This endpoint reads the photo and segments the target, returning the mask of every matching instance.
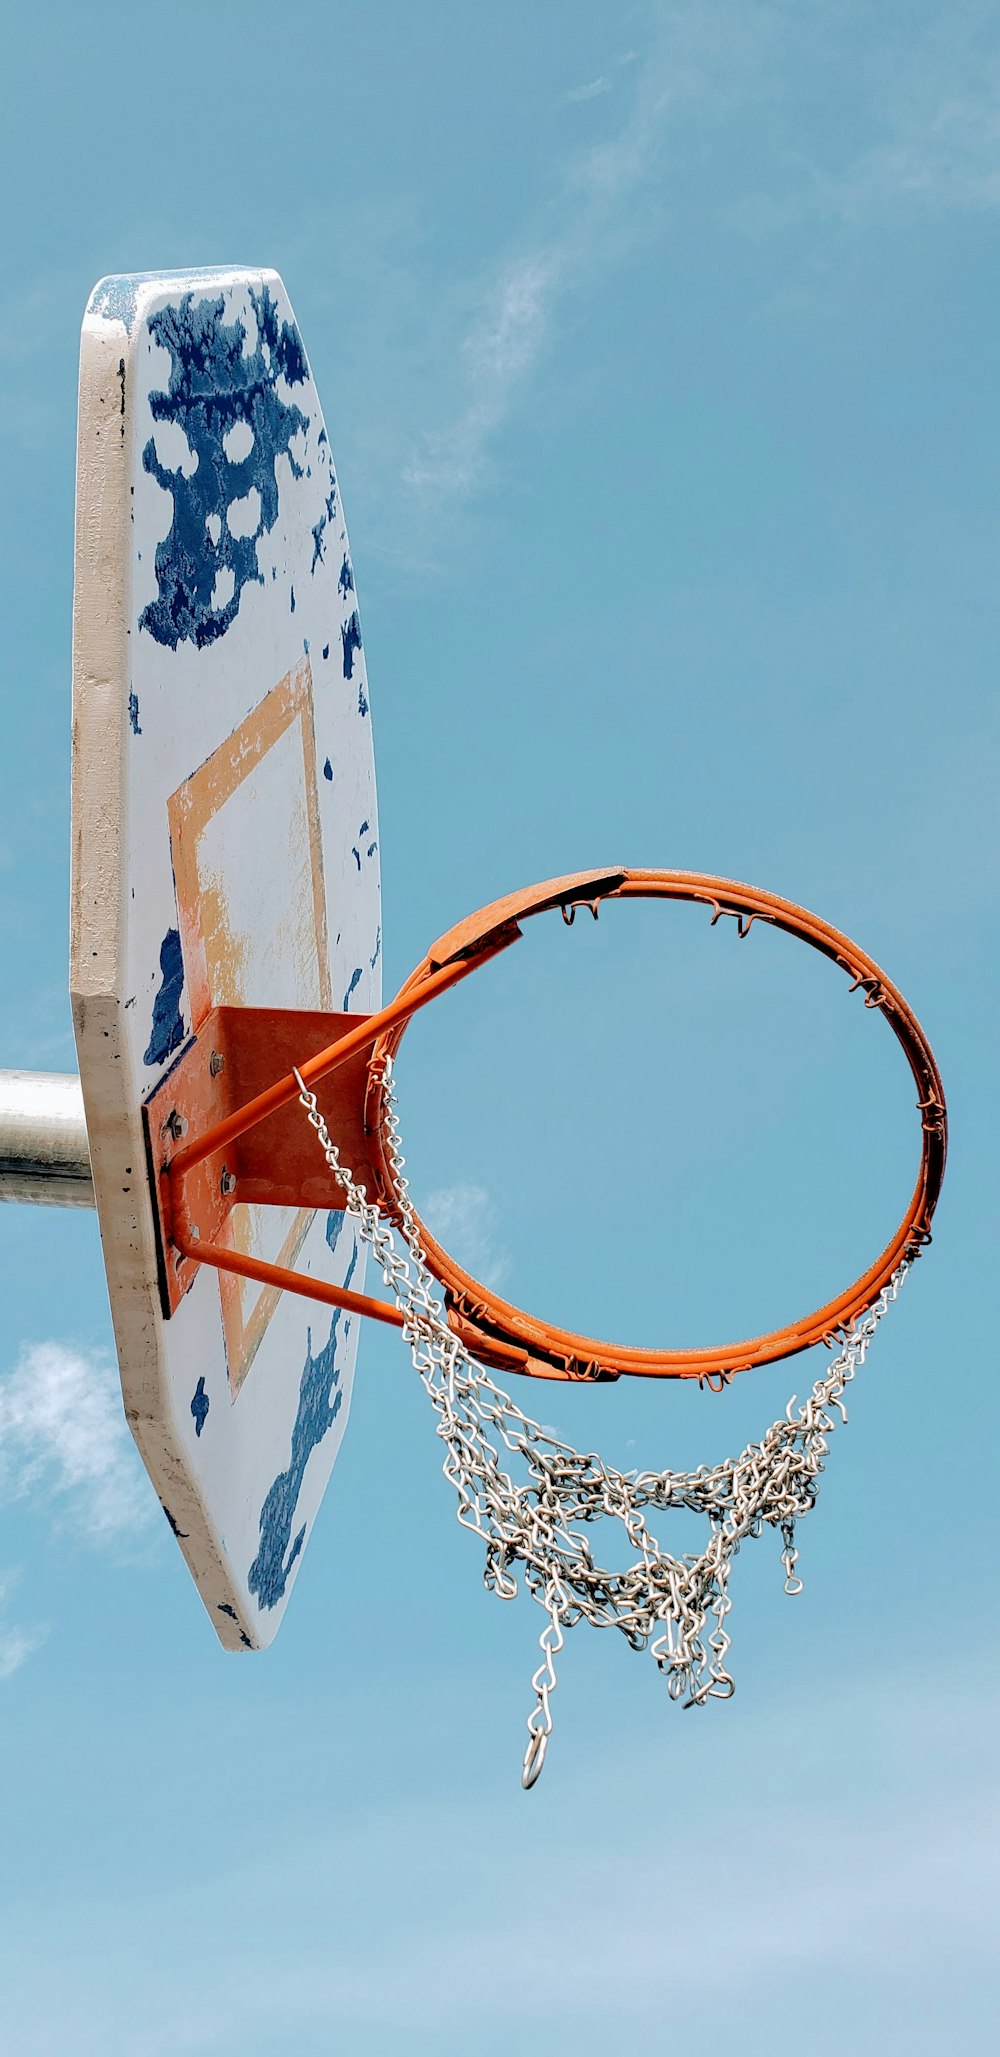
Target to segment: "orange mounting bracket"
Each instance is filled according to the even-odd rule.
[[[402,1327],[398,1307],[245,1254],[235,1248],[230,1217],[236,1202],[339,1208],[344,1194],[317,1151],[314,1133],[302,1117],[294,1068],[311,1090],[347,1165],[372,1202],[392,1217],[382,1179],[382,1155],[369,1120],[376,1044],[403,1031],[412,1014],[520,936],[513,905],[524,915],[571,903],[580,890],[613,891],[625,874],[607,870],[570,875],[498,902],[451,930],[431,949],[419,987],[412,983],[387,1007],[372,1015],[231,1006],[212,1009],[144,1106],[147,1153],[157,1232],[160,1294],[166,1318],[175,1313],[203,1263]]]
[[[526,1314],[468,1275],[417,1221],[426,1262],[443,1287],[449,1324],[475,1357],[489,1366],[553,1379],[595,1381],[629,1374],[684,1377],[722,1384],[737,1370],[788,1356],[842,1333],[872,1305],[900,1263],[913,1258],[927,1244],[946,1157],[946,1114],[942,1085],[930,1047],[906,1001],[873,961],[833,927],[780,897],[726,880],[690,873],[615,870],[576,873],[509,895],[466,919],[438,941],[389,1005],[371,1016],[226,1006],[213,1010],[145,1105],[148,1160],[159,1244],[160,1283],[165,1315],[174,1313],[203,1263],[401,1326],[396,1306],[249,1256],[235,1249],[230,1216],[236,1201],[313,1208],[343,1205],[342,1189],[325,1164],[299,1103],[298,1070],[352,1175],[391,1223],[400,1220],[393,1170],[383,1139],[385,1059],[396,1052],[411,1015],[520,937],[520,920],[558,907],[569,924],[580,905],[596,916],[607,898],[648,897],[702,902],[714,922],[732,915],[742,938],[760,920],[808,942],[847,973],[869,1008],[882,1012],[905,1052],[918,1090],[922,1145],[917,1183],[897,1232],[875,1263],[854,1283],[810,1316],[762,1336],[717,1348],[664,1351],[630,1349],[574,1334]]]

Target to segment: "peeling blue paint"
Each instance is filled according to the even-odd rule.
[[[313,1357],[311,1330],[307,1332],[307,1353],[300,1381],[298,1407],[292,1432],[289,1467],[277,1475],[264,1501],[259,1520],[260,1548],[248,1574],[248,1589],[256,1595],[261,1608],[271,1609],[281,1601],[305,1540],[305,1522],[292,1534],[297,1507],[308,1459],[334,1424],[343,1402],[336,1354],[344,1310],[338,1308],[333,1315],[327,1344]],[[326,1240],[333,1251],[347,1227],[344,1214],[334,1211],[327,1217]],[[343,1284],[349,1286],[358,1262],[358,1244],[352,1228],[352,1251]],[[345,1340],[351,1324],[344,1323]]]
[[[342,597],[346,600],[348,593],[355,591],[352,568],[349,558],[345,552],[338,580],[338,586]]]
[[[358,689],[358,712],[363,717],[368,715],[369,711],[369,704],[366,693],[364,680],[360,679]]]
[[[330,759],[328,756],[324,762],[323,773],[325,779],[332,782],[334,777],[333,767]]]
[[[363,967],[359,966],[353,971],[350,982],[344,995],[341,1012],[348,1011],[350,1001],[363,975]]]
[[[250,286],[249,291],[257,320],[260,342],[264,344],[278,372],[289,385],[304,384],[309,378],[309,369],[301,339],[295,323],[285,323],[280,319],[276,302],[266,286],[259,293]],[[325,432],[319,439],[325,442]]]
[[[185,1030],[180,1005],[184,981],[184,971],[179,931],[172,928],[167,931],[160,948],[161,985],[154,999],[150,1042],[144,1054],[144,1065],[149,1066],[161,1065],[184,1040]]]
[[[235,1609],[229,1603],[218,1603],[217,1611],[225,1615],[235,1623],[239,1624],[239,1618]],[[240,1631],[240,1640],[243,1647],[249,1649],[254,1648],[251,1640],[241,1626]]]
[[[343,650],[343,676],[349,681],[353,675],[354,655],[362,649],[362,641],[359,616],[356,609],[341,629],[341,635]]]
[[[205,1389],[205,1378],[200,1376],[190,1404],[190,1410],[195,1422],[195,1429],[196,1437],[200,1439],[210,1408],[210,1401]]]
[[[311,530],[314,547],[310,570],[311,575],[315,573],[318,564],[325,560],[325,550],[323,540],[326,527],[333,521],[336,509],[337,491],[336,482],[331,473],[330,490],[325,499],[324,512]]]
[[[378,926],[376,938],[375,949],[370,961],[370,967],[374,971],[378,962],[381,950],[382,935],[381,926]]]
[[[323,645],[322,656],[324,660],[328,660],[330,651],[330,644]]]
[[[258,323],[257,348],[244,355],[247,330],[241,318],[225,323],[223,296],[195,300],[193,294],[149,316],[150,333],[171,355],[169,387],[149,395],[153,420],[174,423],[185,436],[196,465],[189,475],[161,464],[153,437],[143,451],[143,467],[174,500],[170,531],[155,551],[158,598],[143,609],[139,624],[160,643],[174,649],[185,639],[202,648],[223,636],[237,615],[244,585],[264,582],[257,563],[257,541],[274,527],[278,514],[277,459],[285,455],[296,478],[303,474],[291,450],[292,438],[308,429],[309,417],[277,394],[279,375],[290,385],[304,383],[308,370],[296,327],[279,319],[276,303],[267,288],[249,291]],[[233,536],[225,518],[234,502],[245,499],[254,488],[259,496],[259,517],[253,534]],[[239,423],[251,429],[254,440],[249,455],[235,463],[225,455],[225,437]],[[231,572],[235,587],[226,602],[214,604],[215,581],[222,571]],[[206,527],[210,516],[218,517],[219,539],[213,543]]]
[[[366,836],[370,836],[370,825],[367,819],[361,823],[358,833],[358,845],[352,846],[352,853],[359,873],[363,870],[362,851],[360,846],[364,845]],[[373,839],[366,844],[365,855],[369,860],[378,849],[377,839]]]
[[[129,719],[131,728],[134,735],[138,736],[142,734],[139,718],[139,702],[136,694],[133,690],[129,695],[128,706]]]
[[[290,589],[290,612],[294,615],[296,608],[296,599],[294,585]]]

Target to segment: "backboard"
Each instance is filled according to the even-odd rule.
[[[71,992],[83,1093],[126,1417],[221,1641],[230,1648],[266,1646],[276,1632],[345,1428],[354,1368],[358,1321],[205,1266],[169,1321],[161,1299],[142,1110],[212,1008],[235,1005],[370,1012],[380,1005],[381,915],[371,716],[351,558],[327,430],[302,341],[281,281],[274,272],[232,268],[104,279],[93,292],[83,324],[80,374],[74,658]],[[242,1251],[359,1287],[364,1255],[344,1214],[236,1205],[227,1230]]]

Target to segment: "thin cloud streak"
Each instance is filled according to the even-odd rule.
[[[873,46],[862,87],[874,112],[872,137],[839,162],[824,161],[821,144],[811,145],[794,160],[786,159],[789,176],[781,189],[749,194],[737,210],[737,222],[758,233],[780,230],[811,218],[839,221],[854,228],[882,225],[889,218],[989,212],[1000,206],[1000,64],[995,9],[972,5],[961,9],[922,10],[903,37],[888,33]],[[851,57],[839,51],[834,32],[827,55],[830,66]]]
[[[568,92],[566,96],[566,104],[577,104],[587,102],[612,90],[613,82],[608,76],[603,75],[588,83]]]
[[[423,1215],[434,1236],[476,1277],[489,1284],[498,1285],[507,1273],[509,1261],[497,1244],[497,1221],[495,1209],[486,1188],[470,1183],[459,1183],[450,1187],[437,1189],[429,1194],[423,1204]]]
[[[931,213],[960,211],[989,212],[1000,208],[1000,117],[997,112],[998,84],[976,96],[956,101],[948,98],[925,120],[914,118],[897,140],[864,154],[842,179],[834,178],[819,182],[815,202],[817,209],[856,221],[890,205],[916,206]]]
[[[44,1626],[38,1625],[29,1628],[17,1623],[9,1624],[0,1619],[0,1684],[10,1678],[45,1639],[47,1632]],[[20,1579],[20,1571],[2,1571],[0,1575],[0,1617],[7,1613],[9,1596]]]
[[[557,252],[541,253],[513,264],[502,278],[481,318],[465,337],[461,347],[463,383],[472,396],[454,422],[447,429],[425,433],[422,454],[412,459],[404,471],[405,482],[423,496],[438,500],[464,497],[475,487],[482,475],[487,445],[504,421],[515,389],[534,365],[546,338],[552,299],[559,287],[560,260]]]
[[[612,74],[635,63],[639,53],[634,50],[628,50],[619,55],[614,61],[610,73],[603,73],[593,80],[567,92],[564,98],[564,105],[583,104],[614,90],[615,81]]]
[[[558,303],[585,281],[590,282],[619,260],[629,241],[624,211],[657,166],[671,91],[661,84],[660,67],[651,63],[640,72],[628,116],[616,137],[570,159],[563,168],[561,197],[551,210],[562,219],[556,231],[534,237],[526,250],[507,259],[481,297],[480,306],[461,343],[459,387],[467,394],[453,421],[445,429],[425,432],[421,447],[404,468],[404,481],[427,506],[466,498],[483,480],[490,444],[503,425],[516,396],[548,348]],[[604,82],[596,80],[585,97],[596,97]]]
[[[47,1631],[42,1628],[26,1629],[19,1626],[0,1631],[0,1682],[4,1682],[15,1674],[46,1638]]]

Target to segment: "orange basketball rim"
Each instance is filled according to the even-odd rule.
[[[219,1112],[221,1066],[205,1057],[217,1023],[200,1030],[203,1084],[191,1107],[201,1132],[158,1167],[155,1183],[167,1275],[183,1293],[200,1263],[243,1271],[274,1285],[401,1325],[399,1310],[387,1303],[343,1292],[312,1277],[237,1255],[193,1216],[193,1173],[205,1166],[213,1193],[227,1200],[241,1183],[243,1197],[283,1204],[343,1204],[334,1180],[323,1190],[305,1142],[287,1116],[303,1085],[321,1094],[323,1116],[355,1180],[390,1221],[400,1221],[400,1197],[384,1135],[385,1074],[412,1014],[518,939],[525,918],[558,908],[568,923],[582,907],[596,916],[604,900],[646,898],[703,903],[713,922],[732,916],[742,938],[760,921],[808,943],[844,972],[868,1009],[882,1014],[903,1049],[915,1081],[921,1132],[920,1166],[910,1202],[892,1239],[864,1273],[814,1312],[759,1336],[722,1346],[682,1350],[629,1348],[574,1333],[517,1308],[462,1269],[417,1217],[421,1248],[444,1293],[448,1323],[474,1358],[492,1368],[558,1380],[597,1381],[628,1375],[689,1378],[716,1385],[736,1373],[841,1337],[872,1307],[901,1264],[916,1257],[928,1242],[945,1166],[948,1123],[940,1075],[927,1039],[904,997],[873,960],[830,924],[778,895],[714,876],[674,871],[608,869],[567,875],[507,896],[465,919],[436,943],[387,1007],[366,1018],[337,1016],[338,1035],[275,1082],[203,1128],[205,1115]],[[287,1047],[297,1028],[294,1014],[247,1009],[242,1041],[257,1052],[257,1077],[271,1050]],[[257,1149],[241,1182],[240,1144],[266,1121],[267,1169]],[[333,1017],[309,1017],[314,1045]],[[256,1075],[245,1049],[237,1070],[245,1080]]]

